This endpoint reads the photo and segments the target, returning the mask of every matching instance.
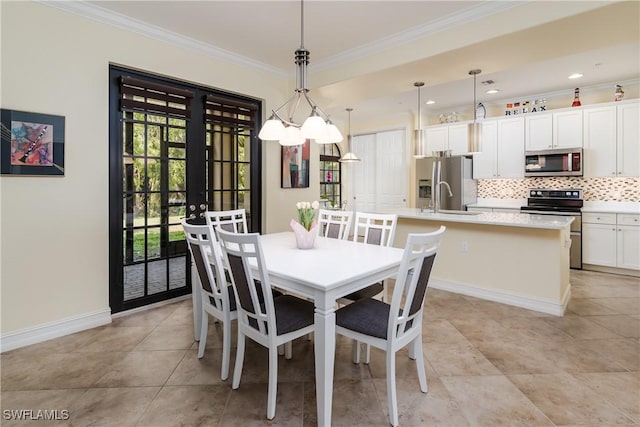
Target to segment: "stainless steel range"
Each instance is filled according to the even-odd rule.
[[[582,269],[582,250],[581,231],[582,227],[581,214],[581,210],[583,206],[583,194],[582,189],[530,189],[527,206],[521,207],[522,213],[536,214],[541,215],[553,215],[572,216],[576,218],[570,226],[571,236],[570,261],[570,267],[576,269]]]

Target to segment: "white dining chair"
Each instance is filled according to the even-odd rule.
[[[422,319],[429,278],[442,236],[446,228],[442,226],[433,233],[409,234],[407,240],[390,304],[373,298],[362,299],[339,309],[336,313],[336,332],[340,334],[386,351],[386,371],[387,395],[390,423],[394,426],[398,426],[398,412],[396,390],[395,359],[397,350],[409,345],[409,357],[416,360],[420,388],[423,393],[428,392],[422,345]]]
[[[214,228],[219,227],[227,231],[237,233],[248,233],[248,231],[246,216],[246,210],[243,208],[239,209],[218,211],[205,211],[206,223]]]
[[[355,218],[354,226],[353,241],[382,246],[392,246],[395,234],[397,222],[397,214],[384,214],[357,212]],[[347,304],[351,302],[380,295],[383,301],[387,300],[387,292],[385,282],[381,281],[368,286],[345,296],[338,301],[341,304]],[[353,353],[354,363],[359,363],[360,355],[360,346],[358,342],[354,341],[353,346]],[[365,348],[365,363],[369,363],[370,357],[370,349],[367,345]]]
[[[230,357],[231,337],[231,322],[237,318],[236,302],[232,286],[227,281],[219,247],[213,229],[207,225],[191,225],[182,219],[182,225],[188,246],[195,264],[197,273],[200,280],[195,282],[198,288],[192,291],[201,293],[201,302],[202,320],[200,330],[198,353],[198,358],[202,358],[204,354],[208,330],[208,314],[222,323],[223,338],[221,372],[221,380],[228,379]]]
[[[218,235],[223,253],[226,257],[231,270],[231,277],[236,297],[236,304],[238,308],[238,333],[236,359],[232,384],[233,389],[239,388],[243,366],[246,337],[268,348],[269,358],[269,372],[267,406],[267,418],[271,420],[275,417],[278,369],[278,347],[314,331],[314,304],[309,301],[289,295],[273,296],[271,292],[271,282],[266,268],[259,233],[241,234],[231,233],[219,228]],[[291,346],[285,346],[285,358],[291,358]],[[262,301],[260,294],[265,296]]]
[[[353,212],[349,211],[340,211],[324,209],[320,209],[318,212],[318,236],[347,240],[349,237],[350,228],[353,217]]]

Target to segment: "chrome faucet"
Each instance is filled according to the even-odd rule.
[[[453,197],[453,195],[452,191],[448,182],[444,181],[441,181],[436,184],[435,193],[436,194],[434,208],[434,213],[438,213],[440,210],[440,185],[445,185],[447,189],[448,193],[448,197]]]

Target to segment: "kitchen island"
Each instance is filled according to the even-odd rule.
[[[431,287],[516,306],[554,315],[562,316],[571,296],[569,277],[570,226],[573,217],[496,212],[468,213],[439,213],[423,212],[419,209],[402,208],[384,212],[397,214],[399,219],[393,246],[404,247],[408,233],[435,231],[440,225],[447,226],[430,280]]]

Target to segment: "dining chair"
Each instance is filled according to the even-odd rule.
[[[423,357],[422,340],[422,321],[424,305],[429,279],[442,236],[446,229],[443,225],[436,232],[417,234],[409,234],[407,240],[390,304],[373,298],[362,299],[336,310],[336,332],[340,334],[386,351],[386,368],[387,396],[391,426],[398,426],[398,414],[396,390],[395,365],[396,352],[409,344],[409,357],[416,360],[420,389],[425,394],[428,390]]]
[[[318,234],[319,236],[345,240],[349,239],[349,232],[353,216],[353,212],[349,211],[340,211],[324,209],[320,209],[318,213]]]
[[[208,330],[208,314],[222,323],[223,338],[221,372],[221,380],[228,379],[230,357],[231,337],[231,322],[238,316],[233,288],[226,280],[220,249],[212,228],[207,225],[191,225],[182,219],[182,225],[188,245],[194,261],[199,279],[197,287],[193,292],[201,292],[201,302],[202,320],[199,339],[198,358],[202,358],[204,354]]]
[[[397,223],[397,215],[393,214],[384,214],[357,212],[355,218],[354,226],[353,241],[382,246],[391,246],[395,235],[395,231]],[[380,281],[345,296],[338,301],[341,304],[345,304],[365,298],[369,298],[381,294],[383,302],[387,300],[387,293],[384,281]],[[353,353],[354,363],[359,363],[360,355],[360,347],[358,342],[354,341],[353,346]],[[370,355],[370,348],[366,345],[365,356],[365,363],[369,363]]]
[[[238,233],[248,233],[248,230],[246,218],[246,210],[243,208],[240,209],[217,211],[206,211],[205,213],[206,223],[214,228],[219,227],[227,231]]]
[[[222,250],[228,261],[238,309],[238,332],[236,357],[232,385],[233,390],[239,388],[243,366],[246,336],[269,349],[269,371],[267,409],[267,418],[271,420],[275,415],[277,387],[278,347],[291,341],[314,331],[314,303],[291,295],[272,296],[271,283],[265,263],[259,233],[238,234],[219,229],[218,235]],[[285,346],[285,358],[291,358],[291,346]],[[260,300],[260,294],[265,295],[264,299]]]

